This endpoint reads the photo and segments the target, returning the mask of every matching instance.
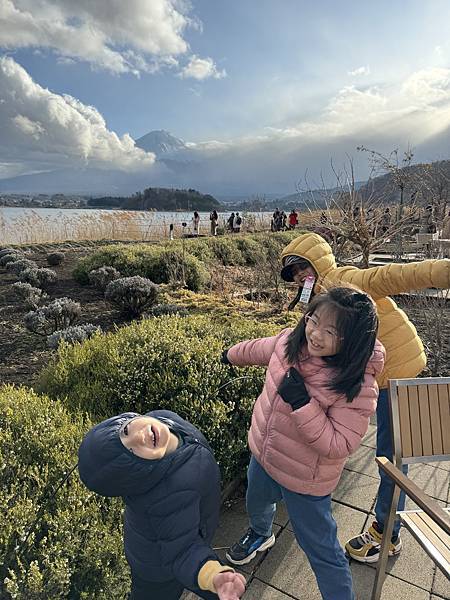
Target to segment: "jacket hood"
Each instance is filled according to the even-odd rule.
[[[85,436],[80,446],[78,454],[78,468],[81,479],[88,489],[104,496],[125,496],[141,494],[154,487],[165,474],[170,467],[177,452],[158,460],[147,460],[134,455],[125,448],[120,439],[119,432],[124,423],[130,419],[139,416],[137,413],[124,413],[108,419],[93,427]]]
[[[283,264],[286,256],[297,256],[305,259],[309,261],[315,270],[319,279],[323,280],[330,271],[334,270],[337,266],[332,249],[325,239],[315,233],[307,233],[301,235],[290,242],[283,250],[281,256]]]

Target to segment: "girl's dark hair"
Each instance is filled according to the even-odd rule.
[[[336,375],[329,385],[329,389],[347,395],[347,401],[351,402],[360,392],[367,364],[373,352],[378,328],[378,318],[375,304],[368,295],[350,288],[336,287],[326,292],[315,296],[308,306],[308,310],[288,337],[286,346],[285,357],[290,363],[294,364],[298,361],[301,348],[306,343],[305,328],[305,316],[313,314],[320,307],[328,307],[336,316],[336,324],[337,334],[340,339],[337,353],[333,356],[323,357],[327,364],[337,370]]]

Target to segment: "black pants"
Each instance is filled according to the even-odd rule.
[[[176,580],[172,580],[164,582],[154,582],[146,581],[132,574],[132,589],[128,600],[178,600],[181,596],[184,590],[184,586]],[[208,591],[194,589],[192,591],[205,600],[217,600],[218,596]]]

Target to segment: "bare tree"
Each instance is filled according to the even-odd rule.
[[[375,175],[384,174],[388,174],[390,181],[399,192],[399,199],[397,215],[397,220],[401,220],[404,206],[405,192],[407,188],[415,188],[415,184],[417,184],[417,178],[414,170],[408,169],[411,165],[414,153],[410,147],[403,154],[400,158],[398,149],[393,150],[389,155],[384,155],[377,151],[369,149],[363,146],[358,146],[357,150],[369,153],[372,168]],[[417,193],[417,190],[413,189],[411,193],[414,197]]]
[[[420,195],[424,204],[431,204],[433,207],[433,214],[438,222],[442,223],[447,213],[447,208],[450,202],[450,170],[444,168],[446,162],[441,162],[425,164],[420,165],[420,174],[423,184]]]
[[[398,237],[409,228],[416,213],[415,199],[400,218],[386,220],[386,198],[384,194],[377,192],[371,177],[364,186],[358,186],[355,179],[353,162],[350,157],[342,172],[338,172],[331,161],[331,166],[336,182],[334,188],[326,188],[323,184],[321,190],[310,190],[309,199],[305,203],[312,216],[311,224],[316,231],[324,236],[331,244],[337,260],[341,262],[358,260],[362,268],[368,268],[370,254],[377,250],[389,241]],[[302,193],[306,190],[297,185],[297,191]]]

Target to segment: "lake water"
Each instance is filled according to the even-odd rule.
[[[170,234],[169,224],[173,224],[174,237],[180,237],[184,232],[191,233],[193,212],[155,212],[85,209],[26,208],[12,207],[0,207],[0,245],[23,243],[39,243],[72,240],[119,239],[137,239],[144,240],[168,238]],[[249,212],[244,214],[243,230],[246,225],[256,229],[268,229],[272,212]],[[209,212],[200,212],[200,234],[209,234],[210,230]],[[219,226],[224,226],[232,211],[219,213]],[[186,227],[181,226],[186,222]]]

